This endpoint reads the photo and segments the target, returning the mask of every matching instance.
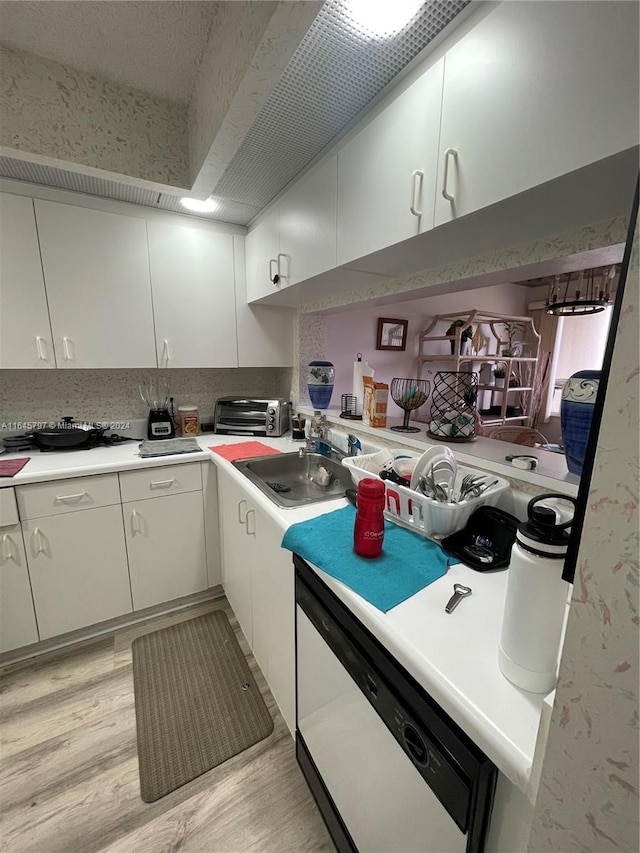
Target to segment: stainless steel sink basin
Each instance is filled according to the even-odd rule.
[[[275,503],[282,508],[293,508],[335,498],[344,497],[346,489],[353,486],[349,470],[340,464],[340,457],[334,453],[329,457],[316,453],[307,453],[301,456],[296,452],[236,461],[232,464],[249,478],[259,489]]]

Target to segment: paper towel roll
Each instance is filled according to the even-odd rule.
[[[353,384],[352,393],[356,398],[357,404],[356,415],[362,415],[363,411],[363,398],[364,394],[363,387],[363,377],[366,376],[374,377],[375,370],[369,366],[367,362],[362,360],[362,353],[357,353],[357,359],[353,366]]]

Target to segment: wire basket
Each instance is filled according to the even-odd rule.
[[[390,390],[392,398],[397,405],[404,410],[403,424],[400,426],[392,426],[391,430],[402,432],[419,432],[420,428],[409,426],[410,412],[416,409],[428,400],[430,389],[430,381],[421,379],[394,378],[392,380]]]
[[[478,375],[474,372],[438,371],[435,376],[427,434],[436,439],[457,442],[466,442],[475,440],[475,427]]]

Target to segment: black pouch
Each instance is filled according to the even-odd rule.
[[[470,568],[482,572],[493,571],[509,567],[511,549],[515,541],[519,520],[509,513],[491,506],[481,506],[470,515],[465,527],[442,540],[440,544],[445,551]]]

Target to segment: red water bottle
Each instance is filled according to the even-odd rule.
[[[363,478],[358,484],[357,507],[354,531],[354,550],[360,557],[375,558],[381,554],[384,536],[384,519],[385,485],[382,481],[371,478]]]

